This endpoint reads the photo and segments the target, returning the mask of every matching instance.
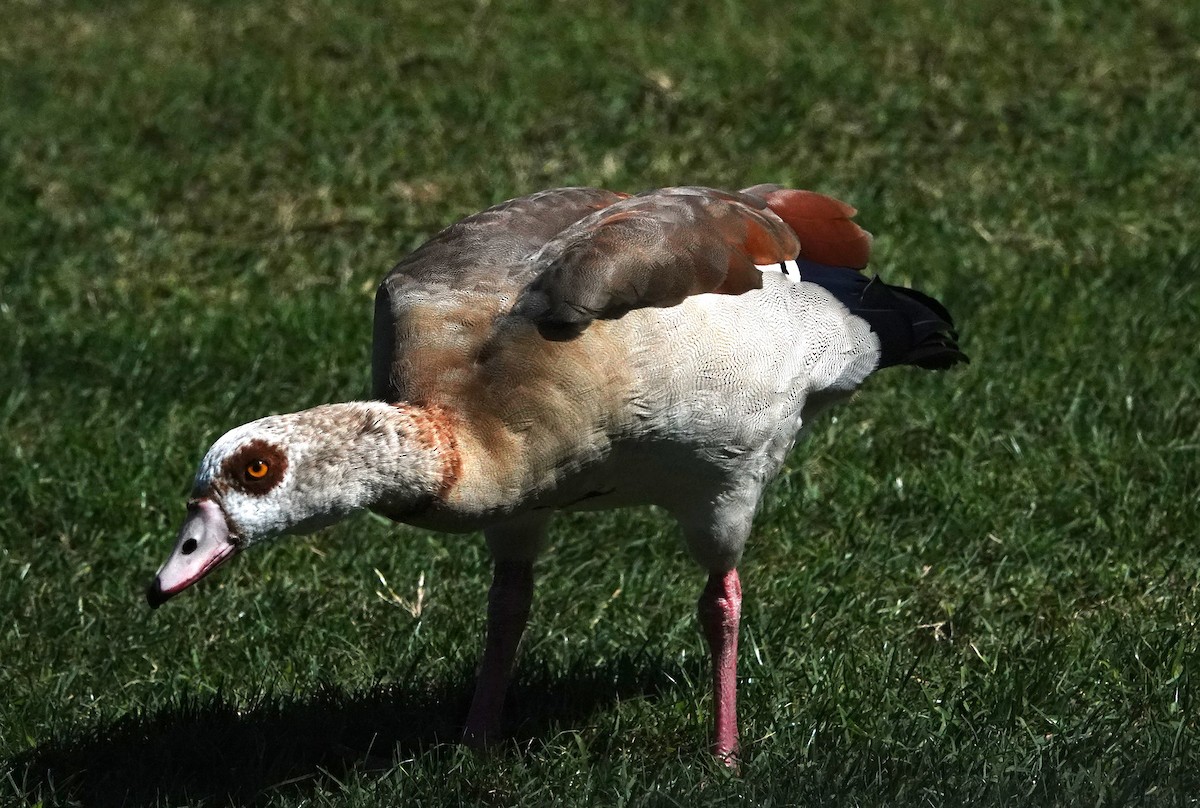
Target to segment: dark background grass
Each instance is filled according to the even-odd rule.
[[[1200,197],[1200,13],[1194,3],[787,3],[35,2],[8,2],[0,30],[0,611],[0,800],[86,805],[699,804],[1180,804],[1194,801],[1200,781],[1195,699],[1200,429],[1196,202]],[[369,518],[260,550],[153,615],[140,592],[169,547],[196,460],[224,429],[261,415],[366,395],[373,285],[404,252],[457,216],[542,187],[588,183],[632,191],[680,182],[738,187],[767,180],[811,188],[851,200],[876,236],[875,270],[941,297],[959,319],[971,367],[944,375],[891,371],[817,428],[769,493],[746,559],[741,686],[745,762],[735,778],[708,762],[708,662],[692,613],[702,579],[661,514],[640,511],[561,518],[539,572],[539,591],[508,716],[513,747],[481,759],[454,745],[472,683],[489,572],[482,541],[396,528]],[[392,595],[412,601],[423,576],[423,611],[414,617]]]

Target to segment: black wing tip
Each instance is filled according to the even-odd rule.
[[[929,370],[944,371],[960,364],[970,364],[970,358],[959,349],[956,344],[952,343],[948,345],[933,345],[919,346],[895,364],[906,364]]]
[[[950,313],[942,303],[928,294],[905,287],[888,284],[877,275],[870,277],[850,269],[828,266],[798,259],[803,280],[819,284],[830,292],[854,314],[865,320],[879,339],[881,354],[879,366],[910,365],[932,370],[946,370],[956,365],[969,363],[969,359],[957,344],[959,336]]]

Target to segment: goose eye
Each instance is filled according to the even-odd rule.
[[[261,460],[253,460],[245,467],[245,472],[248,478],[255,480],[259,480],[265,477],[269,471],[269,467],[267,463]]]

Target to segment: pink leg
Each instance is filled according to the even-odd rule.
[[[464,731],[463,740],[469,746],[482,749],[499,731],[501,713],[517,650],[530,610],[533,588],[532,562],[497,561],[495,565],[489,597],[485,648],[477,679],[476,688]]]
[[[698,616],[712,655],[714,696],[714,735],[712,753],[730,765],[735,765],[738,748],[738,732],[736,711],[737,667],[737,649],[741,604],[741,588],[738,572],[734,569],[724,573],[712,573],[698,601]]]

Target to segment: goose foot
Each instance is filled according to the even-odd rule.
[[[483,749],[499,737],[501,714],[517,651],[530,612],[533,590],[532,562],[519,561],[497,561],[494,566],[493,579],[489,595],[485,648],[478,674],[476,688],[463,733],[463,743],[470,748]]]

